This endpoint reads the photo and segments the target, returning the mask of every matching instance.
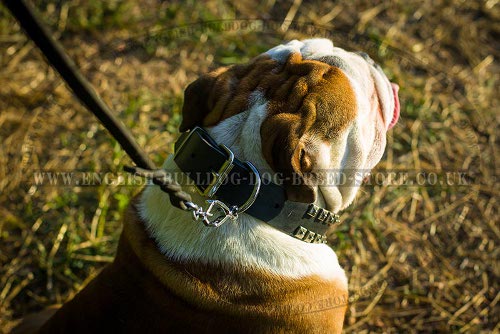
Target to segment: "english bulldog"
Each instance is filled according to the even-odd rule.
[[[168,195],[155,185],[147,186],[133,201],[125,215],[124,225],[115,260],[69,302],[59,309],[38,330],[42,333],[341,333],[348,297],[347,279],[334,251],[326,242],[325,232],[338,222],[338,213],[352,203],[361,184],[362,177],[380,161],[386,144],[386,134],[399,118],[398,86],[390,82],[379,67],[364,53],[344,51],[325,39],[310,39],[302,41],[295,40],[271,49],[246,64],[223,67],[201,76],[186,88],[181,129],[183,134],[176,145],[176,153],[167,159],[163,166],[164,170],[190,176],[184,188],[192,197],[193,211],[180,210],[170,203]],[[342,178],[330,178],[325,172],[342,173]],[[237,171],[239,179],[231,178]]]

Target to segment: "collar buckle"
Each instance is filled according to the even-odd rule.
[[[212,180],[211,180],[209,185],[204,189],[201,188],[197,185],[196,187],[199,193],[203,196],[209,197],[213,197],[214,195],[225,180],[231,170],[235,166],[233,165],[234,157],[234,153],[228,148],[224,144],[219,145],[228,155],[227,160],[223,163],[218,172],[211,172],[212,176]]]
[[[233,165],[234,159],[234,153],[229,148],[222,144],[217,146],[227,153],[227,158],[217,172],[211,171],[211,178],[209,184],[205,187],[201,185],[195,184],[196,190],[203,196],[212,198],[223,183],[231,170],[235,166]],[[204,138],[208,142],[212,140],[204,130],[199,127],[195,127],[195,128],[181,135],[181,136],[175,145],[174,162],[180,156],[194,135],[196,134]]]
[[[238,161],[235,157],[234,153],[226,146],[222,144],[218,145],[202,128],[196,127],[181,136],[175,145],[174,162],[178,157],[180,162],[187,157],[194,157],[193,146],[194,145],[192,141],[207,144],[210,149],[218,151],[218,153],[224,160],[218,171],[215,172],[211,166],[208,174],[209,180],[201,184],[194,184],[198,193],[207,198],[208,208],[205,210],[201,207],[191,202],[188,209],[192,212],[194,220],[201,220],[206,226],[217,227],[223,224],[229,220],[236,220],[239,213],[245,212],[254,204],[261,189],[262,182],[259,172],[255,166],[248,161],[244,162]],[[231,172],[235,166],[241,169],[244,165],[250,174],[249,180],[254,182],[251,192],[243,204],[233,205],[226,204],[228,199],[216,198],[217,190],[226,182]],[[191,165],[196,164],[197,160],[190,160]],[[190,172],[198,173],[196,168]],[[217,218],[212,219],[213,215]],[[206,159],[211,157],[205,156]]]
[[[246,211],[255,201],[259,192],[261,184],[260,176],[257,169],[249,161],[244,163],[253,171],[255,178],[255,184],[251,195],[241,207],[235,206],[230,207],[220,200],[205,200],[209,205],[205,211],[201,208],[190,202],[193,206],[192,210],[193,220],[197,221],[201,218],[202,222],[209,227],[218,227],[230,220],[235,221],[238,217],[238,213]],[[214,212],[211,211],[215,208],[219,214],[213,221],[208,218],[214,216]],[[227,175],[227,171],[222,179],[223,180]],[[232,154],[229,156],[233,156],[232,152],[228,149],[227,150]],[[221,173],[216,176],[220,177]],[[216,187],[220,186],[220,184]]]

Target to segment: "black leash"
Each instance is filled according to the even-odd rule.
[[[103,125],[117,141],[139,168],[133,167],[125,167],[126,171],[152,179],[153,183],[159,185],[163,191],[169,194],[171,203],[177,207],[186,210],[192,210],[189,203],[191,199],[190,195],[182,191],[180,185],[167,175],[165,171],[158,169],[136,142],[129,131],[107,106],[92,88],[90,83],[84,78],[74,63],[65,52],[61,44],[52,37],[48,30],[42,23],[34,8],[24,0],[2,0],[6,6],[17,20],[22,28],[38,47],[47,59],[49,64],[56,70],[78,98],[100,121]]]

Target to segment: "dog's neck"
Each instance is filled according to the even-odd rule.
[[[284,277],[297,278],[318,275],[327,279],[341,279],[345,282],[345,275],[338,262],[336,255],[328,245],[320,244],[309,244],[282,233],[265,223],[243,213],[236,221],[227,223],[217,228],[207,227],[200,222],[193,221],[191,213],[182,211],[172,206],[167,195],[156,186],[150,186],[145,189],[139,204],[140,214],[149,232],[164,255],[175,261],[195,261],[206,264],[222,265],[242,269],[262,271]],[[262,121],[265,105],[256,102],[247,112],[232,117],[209,129],[211,136],[218,142],[229,146],[236,155],[252,162],[260,168],[266,168],[262,155],[255,152],[261,152],[261,143],[258,128]],[[205,205],[205,199],[198,195],[193,187],[184,187],[192,196],[194,203]],[[162,168],[175,172],[180,172],[170,156]],[[233,136],[238,132],[240,136]]]
[[[345,278],[344,271],[340,268],[336,255],[328,245],[322,244],[309,244],[294,238],[246,214],[241,214],[235,222],[230,221],[217,228],[207,227],[198,221],[193,221],[191,213],[179,210],[171,205],[167,194],[156,186],[148,186],[143,192],[139,205],[140,214],[150,235],[156,242],[161,252],[172,260],[181,262],[192,261],[208,264],[220,265],[242,269],[261,271],[286,277],[297,278],[318,275],[327,279]],[[205,200],[191,187],[185,187],[195,202],[202,204]],[[163,167],[171,171],[180,172],[170,157]]]

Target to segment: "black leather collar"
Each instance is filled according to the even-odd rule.
[[[228,160],[232,154],[225,146],[217,144],[203,128],[196,127],[190,131],[182,133],[175,145],[175,155],[174,160],[177,165],[195,184],[200,193],[209,197],[214,197],[223,202],[229,207],[234,206],[241,207],[252,197],[252,193],[255,189],[257,175],[247,162],[243,162],[234,157],[230,166]],[[252,205],[244,212],[266,222],[278,216],[283,209],[286,198],[284,188],[270,181],[261,178],[261,184],[256,198]],[[211,187],[218,179],[223,183],[218,187]],[[216,191],[210,194],[211,189]]]

